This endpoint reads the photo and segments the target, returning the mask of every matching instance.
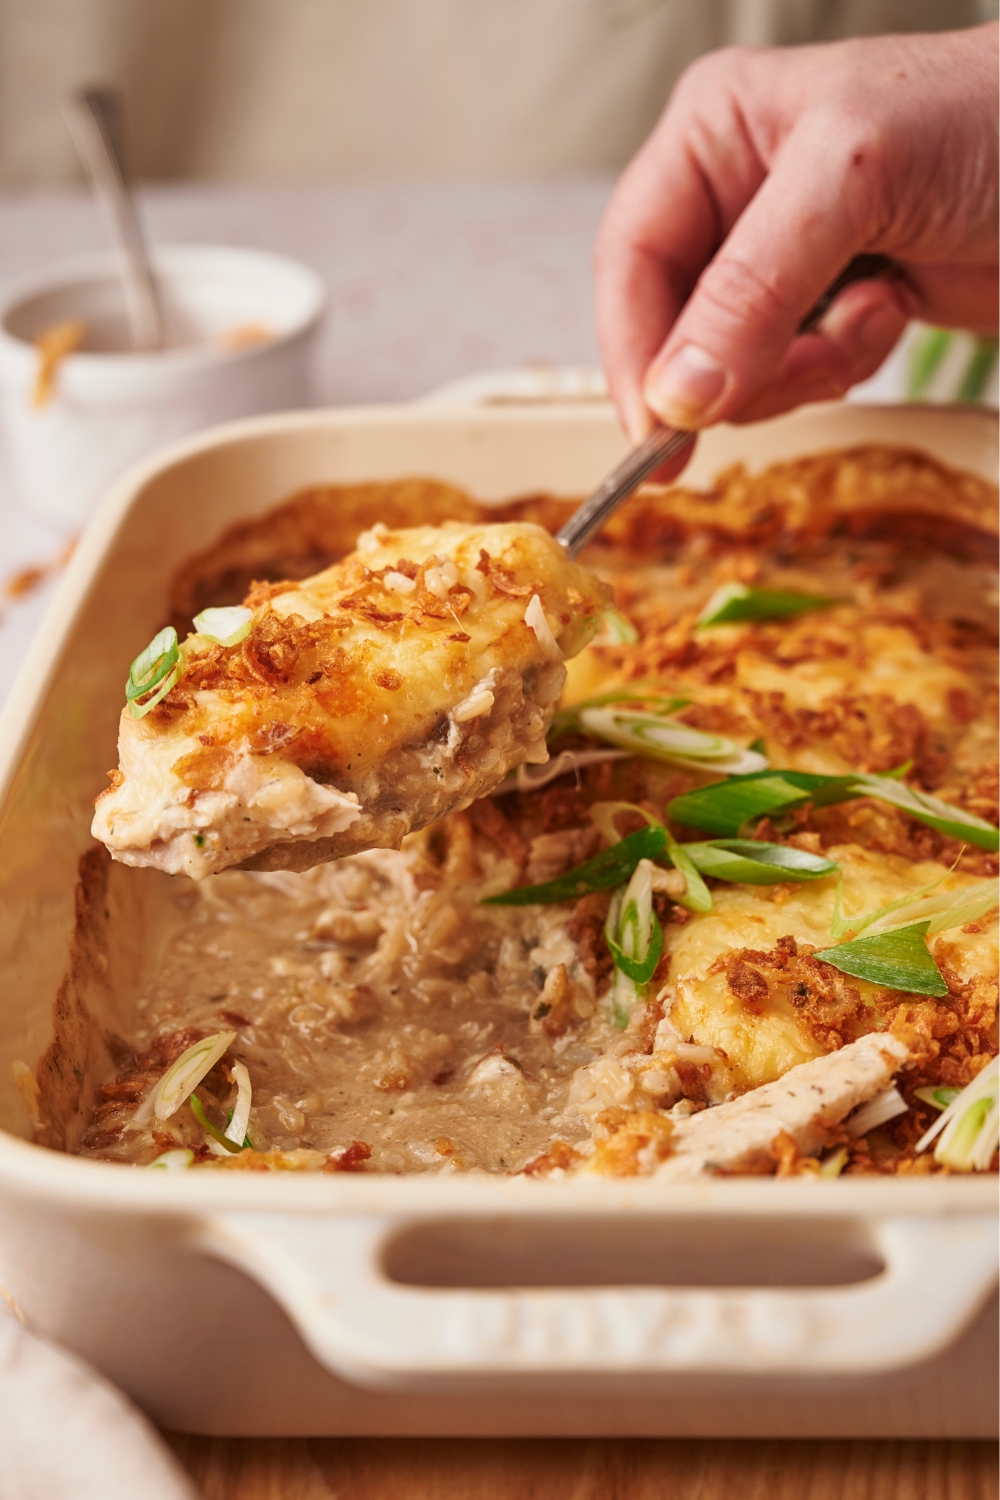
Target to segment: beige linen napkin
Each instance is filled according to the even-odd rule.
[[[4,1300],[0,1299],[0,1500],[107,1500],[111,1497],[133,1497],[137,1500],[196,1500],[196,1493],[146,1418],[113,1385],[79,1359],[23,1326]]]

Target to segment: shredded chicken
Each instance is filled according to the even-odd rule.
[[[872,1033],[827,1056],[795,1066],[776,1082],[759,1087],[738,1099],[680,1120],[674,1127],[670,1143],[672,1154],[657,1171],[660,1177],[680,1178],[722,1171],[748,1171],[773,1162],[772,1149],[779,1136],[788,1135],[803,1155],[815,1155],[827,1141],[827,1128],[840,1122],[857,1106],[883,1091],[910,1054],[906,1045],[890,1034]]]

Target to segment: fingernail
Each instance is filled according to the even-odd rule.
[[[726,372],[714,356],[695,344],[685,344],[677,351],[663,368],[655,370],[647,377],[645,392],[647,402],[660,418],[670,425],[682,427],[692,426],[705,419],[724,392],[728,378]]]

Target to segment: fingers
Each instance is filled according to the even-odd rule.
[[[620,179],[602,220],[594,253],[595,314],[602,361],[622,423],[635,441],[644,436],[654,421],[643,395],[643,376],[671,330],[704,265],[763,180],[765,169],[739,119],[732,79],[743,65],[740,54],[719,54],[706,56],[686,74],[657,127]],[[705,99],[711,100],[710,125],[703,119]]]
[[[998,327],[998,285],[996,264],[957,266],[907,263],[905,267],[907,278],[914,290],[917,314],[928,322],[948,327],[968,329],[981,334],[996,334]]]
[[[996,326],[996,27],[925,38],[889,37],[800,49],[738,49],[708,56],[686,72],[658,126],[624,175],[604,218],[595,256],[598,335],[609,384],[625,426],[638,439],[655,419],[694,429],[718,420],[737,421],[836,395],[873,373],[900,333],[908,315],[985,332]],[[839,297],[815,337],[797,334],[802,318],[855,254],[880,249],[904,264],[910,290],[861,287]]]
[[[643,377],[656,353],[662,345],[682,304],[661,261],[644,247],[630,245],[616,238],[606,251],[595,253],[596,321],[604,371],[622,424],[634,443],[641,440],[655,422],[643,395]]]
[[[912,314],[912,295],[901,282],[870,281],[853,284],[839,295],[815,331],[792,339],[776,376],[758,396],[750,400],[732,419],[740,422],[760,420],[811,402],[836,399],[876,372],[902,335]]]
[[[736,420],[748,414],[783,377],[786,358],[791,360],[789,377],[836,383],[864,364],[861,347],[854,348],[848,331],[826,336],[821,349],[792,348],[800,321],[853,255],[871,243],[881,200],[877,148],[862,129],[841,122],[832,142],[825,110],[803,116],[781,147],[771,171],[707,267],[647,373],[642,392],[652,412],[669,425],[697,428],[715,420]],[[880,348],[886,337],[872,329],[871,337]]]

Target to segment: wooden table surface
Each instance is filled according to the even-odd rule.
[[[592,1440],[214,1439],[166,1434],[167,1440],[207,1500],[998,1500],[997,1447],[989,1442]]]

